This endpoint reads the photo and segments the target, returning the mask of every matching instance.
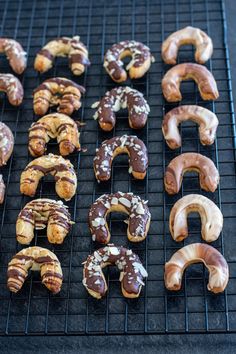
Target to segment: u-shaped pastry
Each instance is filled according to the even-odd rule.
[[[70,161],[65,159],[61,156],[50,154],[35,159],[27,165],[24,171],[22,172],[20,182],[20,189],[21,193],[33,197],[35,195],[39,181],[42,177],[50,173],[54,178],[56,182],[55,186],[57,194],[62,198],[66,200],[70,200],[74,195],[76,191],[77,185],[77,178],[75,173],[74,168]]]
[[[67,37],[63,37],[55,39],[49,42],[40,50],[35,59],[34,66],[35,70],[39,71],[39,72],[43,73],[49,70],[53,66],[53,62],[56,57],[63,57],[68,56],[69,60],[69,65],[74,75],[81,75],[84,71],[87,66],[91,64],[88,58],[88,53],[87,49],[84,44],[80,40],[80,36],[75,36],[71,38]]]
[[[0,174],[0,203],[1,205],[4,201],[5,193],[6,186],[5,188],[5,183],[4,183],[2,174]]]
[[[168,102],[177,102],[182,100],[182,96],[180,90],[180,85],[181,81],[186,80],[192,79],[197,83],[200,94],[203,100],[216,100],[219,96],[216,82],[212,74],[205,66],[193,63],[183,63],[175,66],[168,70],[164,76],[162,80],[162,88],[163,94],[165,98]]]
[[[79,109],[81,105],[80,99],[81,97],[81,93],[85,93],[85,88],[79,85],[73,81],[68,79],[59,77],[55,77],[45,81],[34,90],[33,101],[33,107],[35,114],[40,115],[44,115],[48,110],[50,106],[58,106],[57,110],[60,113],[71,115],[74,111]]]
[[[135,129],[139,129],[143,128],[146,123],[148,115],[150,111],[149,105],[144,98],[142,93],[136,90],[129,87],[123,87],[119,86],[107,92],[100,102],[96,102],[92,105],[92,109],[98,107],[96,112],[94,115],[94,119],[98,119],[99,124],[102,129],[106,131],[112,130],[115,126],[116,120],[115,112],[119,111],[122,107],[122,109],[128,108],[129,114],[129,124],[131,128]]]
[[[175,149],[180,147],[182,142],[180,134],[178,129],[178,125],[182,122],[189,120],[191,120],[199,124],[199,134],[200,140],[203,145],[209,145],[213,144],[215,139],[217,127],[219,122],[215,114],[209,110],[200,106],[194,105],[183,105],[175,108],[168,112],[164,117],[162,125],[162,131],[167,144],[171,149]]]
[[[165,188],[168,194],[174,194],[178,193],[181,187],[183,176],[186,171],[198,171],[199,175],[200,184],[201,188],[207,191],[214,192],[218,185],[220,177],[217,169],[212,160],[203,155],[196,153],[184,153],[171,160],[171,161],[166,169],[164,180]]]
[[[176,291],[180,290],[181,286],[182,278],[184,271],[190,264],[202,262],[207,268],[209,272],[209,281],[207,287],[209,291],[216,293],[223,292],[228,283],[229,275],[228,265],[225,259],[221,253],[216,249],[210,245],[199,243],[195,243],[186,246],[182,248],[175,252],[169,261],[165,265],[165,285],[168,290]]]
[[[68,233],[73,223],[71,220],[71,216],[63,202],[50,199],[43,198],[34,200],[26,204],[19,214],[17,219],[16,226],[16,237],[18,242],[22,244],[29,244],[34,237],[34,229],[43,229],[47,227],[47,235],[49,243],[61,244],[64,240]]]
[[[9,290],[15,293],[19,291],[22,287],[28,275],[28,270],[40,271],[41,275],[42,282],[51,292],[55,294],[59,292],[61,288],[63,277],[61,266],[59,261],[56,255],[47,249],[35,246],[23,249],[15,255],[9,263],[8,266],[7,278],[8,276],[7,285]]]
[[[124,62],[123,64],[122,59],[128,56],[132,56],[132,59],[126,67],[129,72],[129,78],[134,79],[140,78],[149,70],[151,63],[154,59],[151,55],[150,50],[147,46],[140,42],[132,40],[127,40],[119,43],[115,44],[106,52],[104,60],[104,67],[108,74],[109,74],[113,81],[118,82],[122,82],[127,80],[127,73],[123,68]]]
[[[129,215],[128,224],[127,234],[129,241],[134,242],[140,242],[146,238],[149,229],[151,216],[149,209],[145,201],[140,198],[132,193],[126,193],[118,192],[113,194],[105,194],[98,198],[92,205],[89,212],[89,226],[93,241],[105,244],[109,243],[111,235],[107,224],[106,219],[107,215],[111,212],[121,212]]]
[[[203,31],[198,28],[188,26],[184,28],[173,33],[163,42],[162,47],[162,57],[163,61],[167,64],[176,64],[178,52],[180,46],[188,44],[192,44],[196,47],[195,58],[196,62],[200,64],[204,64],[208,60],[209,60],[212,55],[213,51],[213,44],[211,38]]]
[[[5,92],[9,101],[11,105],[15,106],[19,106],[22,102],[23,101],[24,91],[21,83],[18,78],[11,74],[2,74],[1,72],[0,77],[0,91],[1,91]]]
[[[176,202],[172,208],[170,213],[169,222],[169,227],[172,237],[175,241],[180,242],[188,236],[188,229],[187,220],[188,214],[194,212],[198,212],[201,218],[201,223],[202,225],[201,230],[202,238],[207,242],[212,242],[216,240],[219,236],[223,226],[223,216],[220,210],[215,203],[206,197],[202,195],[196,194],[190,194],[183,197]]]
[[[12,39],[6,38],[0,38],[0,53],[5,52],[7,58],[11,67],[15,73],[20,74],[25,70],[26,66],[26,54],[27,54],[23,49],[20,43]]]
[[[59,148],[61,156],[66,156],[71,153],[75,150],[80,150],[79,136],[78,127],[75,121],[68,116],[63,114],[57,113],[52,113],[40,118],[37,122],[33,123],[29,131],[29,146],[28,146],[30,154],[35,157],[41,156],[45,153],[46,149],[46,145],[50,139],[58,138],[56,139],[59,144]]]
[[[130,250],[123,247],[120,247],[110,244],[105,247],[99,249],[92,254],[88,256],[87,260],[84,262],[83,279],[83,284],[91,295],[99,300],[103,296],[104,296],[107,290],[107,285],[102,269],[108,265],[116,265],[120,271],[120,279],[123,296],[129,298],[135,298],[139,296],[142,286],[144,286],[144,278],[148,276],[148,275],[141,262],[138,256]]]
[[[100,147],[97,151],[94,160],[94,169],[95,175],[97,180],[102,181],[106,181],[110,179],[111,173],[111,167],[114,157],[120,154],[127,153],[129,156],[129,173],[132,173],[133,177],[137,179],[144,179],[146,175],[146,171],[148,166],[148,159],[147,150],[145,144],[136,136],[132,136],[124,135],[122,136],[114,137],[108,140],[104,141]]]
[[[6,165],[6,164],[10,157],[13,151],[14,143],[14,137],[10,128],[5,124],[1,122],[0,123],[0,167]]]

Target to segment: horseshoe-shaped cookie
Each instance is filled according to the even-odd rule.
[[[203,100],[215,100],[219,97],[219,93],[217,87],[216,81],[211,73],[205,66],[193,63],[183,63],[175,66],[170,69],[164,76],[162,80],[162,88],[163,94],[165,98],[168,102],[177,102],[182,100],[182,96],[180,90],[180,85],[181,81],[186,80],[193,79],[198,86],[199,91],[201,96]]]
[[[39,72],[43,73],[49,70],[53,66],[53,62],[56,57],[63,57],[68,56],[69,60],[69,65],[74,75],[80,75],[84,72],[86,67],[90,65],[90,62],[88,58],[88,53],[87,49],[84,44],[80,40],[80,36],[75,36],[71,38],[67,37],[63,37],[55,39],[49,42],[40,50],[35,59],[34,66],[35,70],[39,71]]]
[[[114,157],[120,154],[127,153],[129,156],[129,172],[132,173],[133,177],[137,179],[144,179],[146,175],[146,171],[148,166],[148,159],[147,150],[145,144],[136,136],[132,136],[124,135],[122,136],[114,137],[108,140],[104,141],[100,147],[97,151],[94,160],[94,170],[97,180],[102,181],[106,181],[110,179],[111,173],[111,168],[112,162]]]
[[[162,47],[162,58],[166,64],[176,64],[178,52],[180,46],[188,44],[192,44],[196,47],[195,58],[196,62],[200,64],[204,64],[208,60],[209,60],[212,55],[213,51],[213,44],[211,38],[203,31],[198,28],[188,26],[184,28],[173,33],[163,42]]]
[[[199,243],[195,243],[186,246],[180,249],[172,255],[171,259],[165,264],[165,285],[168,290],[176,291],[180,290],[181,286],[182,278],[184,271],[190,264],[202,262],[207,268],[209,272],[209,281],[207,287],[209,291],[216,293],[223,292],[228,282],[229,276],[229,272],[228,265],[224,257],[218,250],[211,246],[206,244]]]
[[[1,205],[4,201],[5,194],[5,190],[6,188],[4,183],[2,174],[0,174],[0,203]]]
[[[71,115],[74,111],[79,109],[81,105],[80,98],[82,93],[86,92],[84,88],[73,81],[68,79],[59,77],[55,77],[45,81],[34,90],[33,103],[33,107],[35,114],[40,115],[44,115],[48,110],[50,106],[58,106],[57,110],[60,113]]]
[[[129,72],[130,79],[135,79],[140,78],[149,70],[151,63],[154,59],[151,55],[150,50],[147,46],[140,42],[127,40],[119,43],[115,44],[106,52],[104,60],[104,67],[108,74],[109,74],[113,81],[118,82],[122,82],[127,80],[127,72],[123,69],[123,65],[122,59],[128,56],[132,56],[132,59],[126,67]]]
[[[23,101],[24,91],[21,83],[18,78],[11,74],[2,74],[1,72],[0,77],[0,91],[1,91],[5,92],[9,101],[11,105],[15,106],[19,106],[22,102]]]
[[[26,54],[27,54],[23,49],[20,43],[12,39],[6,38],[0,38],[0,53],[1,53],[5,52],[6,56],[9,61],[9,63],[14,72],[18,74],[22,74],[26,67]]]
[[[71,153],[75,150],[80,150],[79,136],[78,127],[75,121],[68,116],[63,114],[57,113],[53,113],[45,116],[41,118],[36,122],[32,124],[29,130],[29,146],[28,146],[30,154],[35,157],[41,156],[45,153],[46,149],[46,145],[51,138],[53,139],[57,138],[57,141],[59,145],[60,154],[63,156],[66,156]]]
[[[109,243],[110,239],[110,232],[106,220],[106,216],[111,212],[119,212],[124,213],[129,215],[128,224],[127,234],[129,241],[134,242],[139,242],[145,239],[147,235],[149,229],[151,216],[147,205],[145,201],[140,198],[132,193],[126,193],[119,192],[112,194],[105,194],[98,198],[92,205],[89,212],[89,226],[92,236],[93,241],[105,244]]]
[[[199,172],[199,176],[200,184],[201,188],[207,191],[214,192],[216,189],[220,179],[218,171],[212,160],[203,155],[196,153],[183,153],[172,160],[166,169],[164,180],[165,188],[168,194],[174,194],[178,193],[181,187],[183,176],[186,171],[195,171]]]
[[[104,296],[107,290],[107,286],[105,278],[103,274],[102,269],[108,265],[116,265],[121,272],[120,275],[120,279],[123,296],[129,298],[135,298],[139,296],[142,286],[145,285],[143,281],[148,275],[141,262],[138,256],[130,250],[123,247],[117,247],[112,244],[110,244],[105,247],[99,249],[92,254],[88,256],[87,260],[84,262],[83,279],[83,284],[91,295],[99,300],[103,296]]]
[[[188,236],[188,229],[187,220],[188,214],[194,212],[198,212],[201,218],[202,225],[201,230],[202,238],[207,242],[212,242],[216,240],[219,236],[223,226],[223,216],[220,210],[214,202],[202,195],[196,194],[190,194],[183,197],[176,202],[172,208],[170,213],[169,222],[169,227],[172,237],[175,241],[180,242]]]
[[[70,161],[65,159],[61,156],[50,154],[37,158],[28,164],[23,172],[22,171],[20,182],[20,189],[21,193],[32,197],[35,195],[39,181],[42,177],[50,173],[54,178],[56,182],[55,186],[57,194],[62,198],[66,200],[70,200],[75,194],[77,186],[77,178],[75,173],[74,168]]]
[[[209,145],[213,144],[215,139],[217,127],[219,122],[215,114],[209,110],[200,106],[194,105],[182,105],[184,106],[179,106],[173,109],[166,114],[163,120],[162,127],[162,131],[167,144],[171,149],[175,149],[180,147],[182,143],[180,134],[178,129],[178,125],[182,122],[189,120],[191,120],[199,124],[199,134],[200,140],[203,145]]]
[[[13,151],[14,143],[14,137],[11,130],[10,129],[7,125],[1,122],[0,123],[0,167],[6,164],[10,157]]]
[[[34,237],[34,229],[43,229],[47,227],[47,233],[48,241],[51,243],[59,244],[63,243],[64,239],[67,235],[73,223],[71,220],[71,217],[68,211],[66,206],[60,201],[49,199],[43,198],[34,200],[26,204],[19,214],[17,219],[16,226],[16,237],[18,242],[22,244],[29,244]]]
[[[144,98],[142,93],[136,90],[129,87],[117,87],[107,92],[100,102],[96,102],[91,106],[94,108],[98,107],[96,112],[94,115],[94,119],[98,119],[99,124],[102,129],[106,131],[111,131],[114,127],[116,123],[116,119],[115,112],[119,111],[122,107],[122,109],[128,108],[129,114],[128,118],[130,127],[134,129],[140,129],[145,126],[150,109],[149,106]]]
[[[40,271],[41,275],[42,282],[51,292],[55,294],[59,292],[61,288],[63,277],[61,266],[59,261],[56,255],[47,249],[35,246],[23,249],[15,255],[9,263],[8,266],[7,278],[8,276],[7,285],[9,290],[15,293],[19,291],[22,287],[28,275],[28,270]]]

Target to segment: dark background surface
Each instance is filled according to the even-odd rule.
[[[217,334],[219,335],[166,335],[160,336],[156,335],[136,336],[111,336],[107,337],[103,336],[77,337],[43,337],[5,338],[1,338],[0,349],[1,353],[86,353],[115,353],[119,352],[128,353],[186,353],[236,353],[236,335]],[[236,100],[236,35],[236,0],[225,0],[226,10],[226,15],[228,26],[228,41],[230,53],[231,70],[234,100]]]

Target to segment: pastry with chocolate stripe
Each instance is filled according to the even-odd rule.
[[[59,145],[60,154],[63,156],[66,156],[76,150],[80,150],[79,134],[78,130],[78,126],[75,121],[68,116],[60,113],[51,113],[41,118],[36,122],[32,124],[29,130],[29,144],[28,146],[30,154],[35,157],[42,156],[45,152],[47,148],[46,144],[48,143],[50,139],[55,139],[56,137]]]
[[[119,43],[115,44],[106,52],[104,60],[104,67],[108,74],[109,74],[113,81],[118,82],[123,82],[127,80],[127,74],[123,67],[124,63],[123,64],[122,59],[128,56],[132,56],[132,59],[126,67],[126,70],[129,71],[129,77],[132,79],[136,79],[140,78],[150,69],[151,63],[156,59],[151,55],[150,48],[143,44],[143,43],[132,40],[127,40]]]
[[[119,212],[124,213],[130,215],[127,221],[128,225],[127,234],[129,241],[134,242],[139,242],[143,241],[146,237],[149,229],[151,217],[148,206],[147,205],[147,201],[142,200],[139,196],[135,195],[132,193],[126,193],[119,192],[112,194],[105,194],[98,198],[92,205],[89,212],[89,226],[92,236],[93,241],[96,241],[100,243],[105,244],[109,243],[111,235],[106,220],[107,215],[111,212]]]
[[[22,244],[30,244],[30,243],[34,237],[34,228],[37,230],[43,229],[47,227],[47,235],[49,243],[59,244],[63,243],[64,239],[67,235],[71,228],[72,223],[70,214],[67,209],[68,207],[61,201],[52,200],[52,199],[41,198],[32,201],[26,204],[24,208],[19,213],[16,224],[16,237],[18,242]]]
[[[48,109],[52,106],[58,106],[57,111],[64,114],[70,115],[81,107],[81,103],[80,101],[82,93],[85,93],[85,88],[79,85],[73,81],[68,79],[59,77],[55,77],[45,81],[41,84],[34,90],[33,99],[33,107],[35,114],[39,115],[43,115],[47,113]]]
[[[49,42],[40,50],[35,59],[34,66],[35,70],[39,71],[41,73],[45,72],[52,68],[55,57],[63,57],[68,56],[69,60],[69,65],[74,75],[80,75],[84,72],[86,67],[90,65],[90,62],[88,58],[88,51],[86,47],[80,40],[80,36],[75,36],[71,38],[69,37],[63,37],[55,39]]]
[[[56,255],[52,252],[45,248],[36,246],[23,249],[14,256],[8,265],[7,278],[8,278],[7,283],[8,289],[12,292],[17,293],[22,287],[28,275],[28,270],[40,271],[42,282],[51,292],[55,294],[60,292],[63,280],[63,276],[61,266],[59,261]]]
[[[73,166],[70,161],[65,159],[61,156],[50,154],[35,159],[27,165],[21,175],[20,184],[20,189],[21,193],[29,196],[34,197],[39,182],[42,177],[50,173],[54,178],[56,182],[55,186],[57,194],[62,198],[66,200],[70,200],[75,194],[77,186],[77,179],[75,171]]]
[[[137,298],[140,294],[141,290],[144,285],[144,280],[148,275],[141,262],[138,256],[129,249],[111,244],[109,244],[105,247],[99,249],[92,254],[88,256],[87,260],[84,262],[83,279],[83,284],[89,293],[89,294],[98,299],[102,298],[105,294],[107,290],[107,284],[102,269],[109,265],[116,265],[120,271],[120,278],[122,293],[124,297],[131,298]]]
[[[99,124],[101,128],[106,131],[111,131],[115,127],[116,121],[116,117],[115,112],[119,111],[122,107],[122,109],[128,108],[129,114],[128,118],[130,127],[134,129],[140,129],[145,126],[150,109],[149,106],[144,98],[142,93],[138,91],[127,86],[128,87],[117,87],[107,92],[100,102],[96,102],[92,105],[92,109],[97,107],[97,111],[94,115],[94,119],[98,119]]]
[[[0,38],[0,53],[5,53],[10,65],[14,72],[18,74],[22,74],[26,67],[26,54],[27,54],[23,49],[20,43],[13,39],[7,38]]]
[[[110,179],[111,173],[111,167],[114,157],[120,154],[127,153],[129,157],[129,173],[132,173],[133,177],[137,179],[144,179],[146,175],[146,171],[148,166],[148,158],[147,149],[143,141],[134,136],[122,135],[124,136],[117,136],[103,142],[96,152],[96,155],[94,159],[94,170],[97,181],[106,181]]]

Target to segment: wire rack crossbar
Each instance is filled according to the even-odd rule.
[[[224,4],[221,0],[102,0],[76,1],[66,0],[18,1],[0,0],[0,35],[17,39],[28,52],[28,68],[20,78],[24,86],[25,96],[23,105],[18,108],[11,107],[6,98],[1,95],[0,119],[12,129],[15,137],[15,147],[12,157],[2,171],[6,185],[6,199],[0,210],[1,221],[0,226],[0,335],[69,335],[197,333],[236,333],[236,270],[234,233],[236,226],[235,199],[235,155],[236,139],[229,56],[226,35],[226,24]],[[88,150],[69,156],[78,174],[78,191],[76,197],[67,203],[75,224],[72,231],[60,247],[49,244],[44,230],[36,232],[32,244],[48,248],[56,253],[62,264],[64,279],[62,291],[56,296],[50,295],[42,285],[38,274],[31,274],[18,294],[10,294],[6,287],[7,264],[11,258],[22,247],[15,241],[15,222],[19,212],[30,199],[19,194],[19,180],[21,171],[31,159],[27,151],[28,129],[31,123],[36,120],[32,108],[32,90],[44,80],[54,76],[65,76],[85,86],[87,91],[82,100],[82,108],[73,117],[86,123],[81,129],[81,144]],[[213,39],[214,51],[212,59],[206,64],[216,78],[221,97],[215,102],[205,102],[200,98],[196,85],[192,82],[184,82],[181,87],[183,94],[182,104],[198,104],[215,112],[220,120],[216,142],[213,146],[204,147],[199,143],[197,126],[189,122],[181,126],[182,148],[172,152],[163,141],[161,127],[163,114],[179,104],[168,104],[163,99],[160,86],[162,77],[169,67],[163,64],[160,55],[161,42],[172,32],[187,25],[199,27],[207,32]],[[132,191],[148,201],[152,217],[151,227],[147,240],[139,244],[128,244],[123,215],[113,214],[108,218],[113,242],[133,249],[139,256],[150,274],[139,299],[131,300],[124,299],[121,294],[118,271],[112,268],[105,270],[108,286],[107,296],[99,302],[88,295],[82,284],[82,263],[97,246],[92,243],[87,223],[87,213],[92,202],[103,193],[112,193],[119,190]],[[195,213],[189,217],[189,238],[180,244],[174,242],[169,234],[168,221],[171,208],[177,199],[189,193],[200,193],[209,197],[220,207],[224,215],[224,229],[219,239],[212,244],[227,258],[230,269],[230,282],[224,294],[214,295],[207,290],[208,275],[202,264],[192,266],[185,272],[182,290],[174,294],[165,290],[163,279],[163,265],[177,249],[192,242],[201,242],[200,234],[201,226],[199,218]],[[142,131],[134,132],[128,127],[127,112],[119,112],[116,127],[110,134],[102,132],[92,117],[94,112],[90,106],[115,85],[104,71],[102,64],[105,51],[114,43],[126,39],[135,39],[149,45],[156,61],[144,78],[124,83],[143,92],[151,108],[148,124]],[[146,143],[149,153],[149,167],[147,177],[144,181],[135,181],[128,173],[127,156],[119,156],[112,165],[112,177],[109,182],[98,184],[95,180],[92,164],[95,150],[104,139],[123,134],[136,134]],[[163,189],[163,176],[166,166],[173,157],[188,151],[199,152],[211,158],[219,169],[221,177],[219,189],[214,193],[207,193],[199,189],[198,176],[189,173],[184,179],[181,191],[177,196],[168,196]],[[57,59],[52,70],[40,77],[33,69],[34,56],[43,44],[52,39],[63,35],[72,36],[78,33],[88,48],[92,65],[82,77],[73,77],[64,58]],[[41,181],[36,198],[45,197],[57,199],[52,179],[46,177]],[[194,61],[194,49],[190,45],[180,49],[178,62]],[[2,72],[11,72],[6,59],[2,55],[1,62]],[[48,151],[58,153],[58,145],[53,141],[48,144]]]

